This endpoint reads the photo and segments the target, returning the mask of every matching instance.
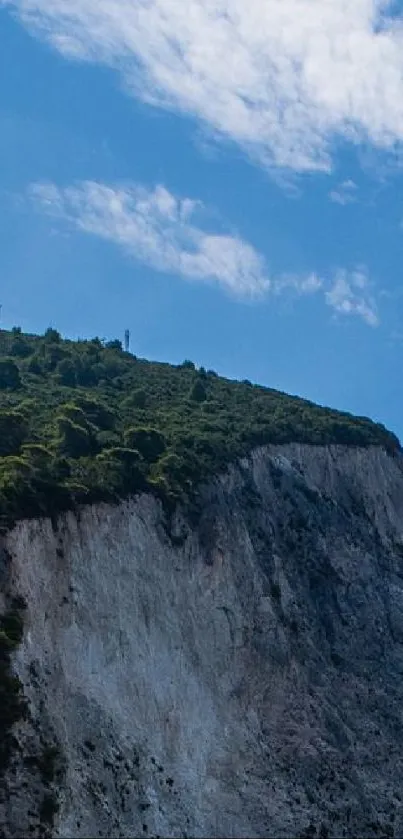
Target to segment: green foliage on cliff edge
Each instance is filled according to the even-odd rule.
[[[399,441],[382,426],[366,419],[320,407],[304,400],[246,382],[235,382],[220,377],[213,371],[197,370],[189,360],[177,366],[143,360],[123,351],[119,341],[104,343],[98,338],[85,341],[64,341],[56,330],[50,329],[42,336],[27,335],[15,328],[10,332],[0,330],[0,522],[5,526],[18,517],[57,513],[78,503],[115,499],[143,490],[154,491],[168,504],[191,496],[198,483],[256,446],[269,443],[303,442],[313,444],[340,444],[356,446],[380,445],[393,452],[400,448]]]

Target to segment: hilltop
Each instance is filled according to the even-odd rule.
[[[255,384],[228,380],[187,360],[178,366],[141,359],[123,350],[120,341],[82,340],[64,340],[55,329],[49,328],[43,336],[25,334],[17,326],[10,331],[0,331],[0,515],[4,526],[18,518],[57,513],[78,503],[117,499],[141,491],[152,491],[171,507],[180,499],[191,499],[199,483],[259,445],[297,442],[318,445],[338,444],[363,447],[378,445],[392,453],[401,449],[398,439],[383,426],[365,418],[318,406],[306,400]]]

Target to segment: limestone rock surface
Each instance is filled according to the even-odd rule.
[[[13,666],[22,683],[29,710],[26,719],[15,725],[13,757],[1,783],[0,834],[5,837],[196,837],[403,836],[403,458],[378,449],[293,445],[259,448],[201,490],[201,516],[196,522],[178,510],[169,526],[158,500],[146,495],[111,506],[102,504],[61,515],[57,522],[46,519],[19,522],[1,543],[0,570],[3,581],[26,600],[23,640],[13,656]]]

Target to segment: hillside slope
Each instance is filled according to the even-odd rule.
[[[381,425],[313,404],[307,401],[247,382],[228,381],[187,361],[178,367],[139,359],[123,351],[118,340],[104,344],[98,338],[88,341],[64,341],[55,330],[49,328],[43,337],[26,335],[15,329],[10,332],[0,331],[0,524],[5,528],[22,516],[55,515],[62,510],[74,508],[77,504],[116,500],[144,490],[152,490],[171,511],[178,500],[196,503],[200,481],[210,478],[258,445],[293,442],[323,445],[335,443],[354,446],[379,445],[391,452],[401,451],[398,439]]]
[[[58,519],[20,520],[1,542],[2,591],[11,615],[22,615],[23,627],[12,656],[28,707],[16,724],[1,787],[0,833],[4,836],[108,837],[158,836],[177,837],[403,836],[402,790],[403,784],[403,470],[401,453],[388,454],[382,447],[293,444],[261,447],[208,482],[200,492],[199,519],[192,522],[177,509],[168,528],[162,504],[149,493],[113,505],[102,503],[61,514]]]

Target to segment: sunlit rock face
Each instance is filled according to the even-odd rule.
[[[7,837],[286,837],[306,835],[339,836],[403,836],[403,460],[377,449],[291,445],[259,449],[201,490],[201,517],[189,519],[179,510],[169,525],[158,501],[149,495],[123,502],[119,506],[97,505],[50,520],[20,521],[2,542],[1,574],[26,602],[23,640],[12,657],[28,703],[27,717],[14,727],[14,753],[3,778],[0,805],[0,835]]]

